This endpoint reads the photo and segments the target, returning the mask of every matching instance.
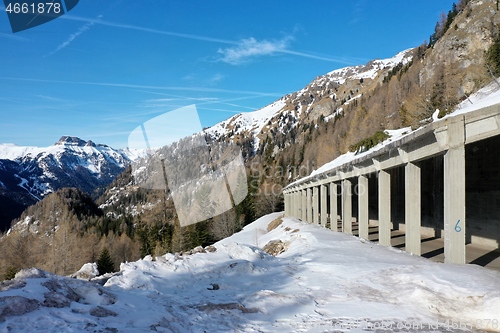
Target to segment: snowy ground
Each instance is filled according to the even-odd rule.
[[[93,282],[55,276],[36,270],[24,271],[10,285],[3,283],[0,294],[0,332],[282,332],[360,332],[364,331],[405,332],[478,331],[479,327],[500,331],[500,273],[472,265],[461,266],[436,263],[392,248],[386,248],[345,234],[332,232],[323,228],[287,218],[275,229],[268,233],[267,226],[281,214],[271,214],[246,227],[243,231],[216,244],[216,253],[198,253],[182,257],[171,255],[122,264],[120,272],[108,280],[104,288]],[[261,249],[272,240],[282,240],[288,249],[276,257],[267,254]]]

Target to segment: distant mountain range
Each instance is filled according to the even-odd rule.
[[[10,144],[0,144],[0,230],[6,230],[10,225],[11,219],[17,218],[26,207],[42,199],[48,194],[65,187],[75,187],[97,197],[96,191],[112,182],[131,162],[136,157],[132,151],[115,149],[105,145],[83,140],[76,137],[64,136],[53,145],[45,148],[31,147],[23,147]]]

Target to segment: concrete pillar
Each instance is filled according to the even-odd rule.
[[[379,220],[379,244],[386,246],[391,246],[391,183],[390,174],[384,170],[379,171],[378,185],[379,184],[378,188]]]
[[[346,233],[352,234],[352,184],[350,180],[346,179],[342,181],[342,220],[343,232]]]
[[[319,223],[319,190],[318,186],[314,186],[313,189],[313,223],[318,225]]]
[[[296,191],[294,194],[294,200],[295,204],[294,215],[297,219],[300,219],[301,217],[301,193],[300,191]]]
[[[462,264],[466,264],[465,235],[466,228],[465,211],[466,200],[465,191],[465,165],[464,122],[462,117],[462,121],[448,124],[448,142],[449,148],[444,157],[444,226],[445,239],[444,250],[446,263]]]
[[[359,227],[359,237],[364,239],[368,239],[369,233],[369,225],[368,227],[369,220],[369,216],[368,193],[368,179],[365,175],[358,176],[358,205]]]
[[[284,211],[285,216],[290,216],[291,205],[290,204],[290,194],[288,193],[284,193],[284,199],[285,213]]]
[[[294,215],[298,220],[301,216],[301,193],[300,191],[296,191],[294,194],[295,200],[295,204]]]
[[[313,222],[312,203],[312,190],[311,188],[307,188],[306,191],[307,195],[306,193],[307,199],[306,198],[307,204],[307,216],[306,220],[308,223],[312,223]]]
[[[287,193],[287,200],[284,205],[288,204],[288,208],[285,209],[285,214],[288,216],[294,216],[294,210],[295,206],[294,197],[295,192],[289,192],[291,193]]]
[[[320,190],[320,199],[321,203],[320,216],[320,222],[323,227],[326,227],[328,214],[327,213],[327,185],[321,185]]]
[[[420,232],[421,224],[421,170],[419,166],[409,162],[405,167],[405,231],[405,249],[406,251],[415,255],[421,255],[421,230]]]
[[[296,206],[294,212],[295,217],[298,219],[300,219],[301,215],[301,202],[300,191],[296,191],[295,194],[295,198]]]
[[[307,221],[307,213],[306,215],[307,209],[307,194],[305,189],[303,189],[299,192],[301,192],[301,220],[305,222]]]
[[[334,231],[338,231],[337,217],[338,213],[337,196],[338,195],[337,190],[337,184],[332,182],[331,184],[330,182],[330,229]]]

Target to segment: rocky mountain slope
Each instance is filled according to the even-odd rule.
[[[401,52],[389,59],[373,60],[364,65],[352,66],[339,69],[318,77],[302,89],[294,93],[286,95],[277,101],[257,111],[238,114],[205,130],[206,133],[217,139],[229,139],[240,142],[249,137],[254,139],[250,146],[257,150],[267,135],[272,135],[277,132],[283,133],[306,123],[311,123],[321,117],[326,122],[333,118],[342,116],[345,107],[353,103],[372,87],[380,84],[387,75],[397,67],[402,67],[411,63],[414,53],[413,48]],[[287,145],[293,144],[289,141]]]
[[[91,194],[97,189],[110,183],[130,164],[132,155],[126,151],[116,150],[105,145],[96,144],[91,141],[85,141],[75,137],[64,136],[52,146],[44,148],[32,147],[23,147],[12,145],[0,145],[0,230],[5,230],[13,219],[19,216],[26,207],[42,199],[48,194],[65,187],[74,187]]]
[[[242,146],[245,158],[271,168],[279,167],[283,173],[306,167],[308,172],[348,151],[350,147],[379,131],[407,126],[418,127],[429,118],[437,108],[441,111],[441,116],[449,112],[461,101],[494,79],[494,74],[484,55],[498,37],[500,20],[498,3],[494,0],[461,0],[438,22],[429,42],[425,41],[419,47],[403,51],[389,59],[371,61],[364,65],[342,68],[318,77],[302,89],[286,96],[258,111],[239,114],[208,129],[206,133],[220,140],[230,140]],[[273,182],[285,183],[292,179],[285,177],[279,180],[273,178]],[[294,178],[302,176],[292,172]]]

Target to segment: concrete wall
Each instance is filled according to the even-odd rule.
[[[421,169],[421,203],[422,225],[422,235],[425,237],[442,237],[444,228],[444,183],[443,156],[439,155],[422,161],[418,163]]]
[[[500,135],[471,144],[466,147],[466,210],[467,224],[466,241],[490,247],[498,247],[500,242]]]

